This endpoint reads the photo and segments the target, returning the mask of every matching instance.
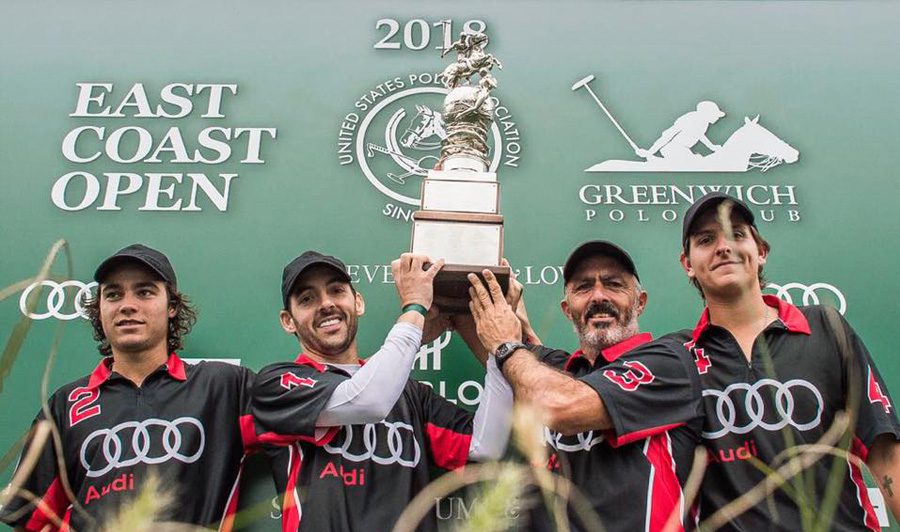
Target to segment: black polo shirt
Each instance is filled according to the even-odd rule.
[[[831,308],[816,306],[798,308],[771,295],[763,296],[769,307],[777,308],[778,318],[755,339],[749,363],[730,331],[710,323],[706,308],[693,330],[678,333],[692,353],[702,383],[705,408],[704,442],[707,447],[709,461],[700,498],[700,517],[704,519],[763,480],[764,475],[752,460],[756,458],[773,469],[784,463],[774,461],[789,446],[816,443],[832,424],[836,413],[853,403],[857,418],[848,450],[865,461],[870,446],[880,433],[900,437],[900,430],[892,402],[867,349],[851,327]],[[825,456],[799,476],[816,512],[826,492],[832,467],[843,474],[840,496],[829,531],[880,530],[859,467],[848,459]],[[719,529],[734,531],[796,531],[802,528],[798,505],[783,489],[774,491],[771,503],[762,502]],[[789,489],[796,490],[796,483],[788,482]]]
[[[687,352],[680,342],[669,339],[652,340],[650,334],[644,331],[602,351],[593,365],[579,350],[573,353],[541,347],[533,349],[541,361],[575,376],[596,390],[609,414],[613,424],[612,430],[587,432],[565,436],[545,428],[545,439],[550,455],[548,467],[570,479],[588,499],[606,531],[627,532],[662,529],[673,512],[679,514],[681,524],[685,516],[682,487],[689,474],[702,423],[699,381]],[[539,507],[527,515],[530,522],[521,524],[519,529],[538,530],[555,530],[544,509]],[[586,530],[586,525],[570,508],[569,515],[574,530]],[[684,530],[681,525],[671,530]]]
[[[426,385],[410,379],[387,417],[379,422],[321,429],[315,427],[316,420],[337,386],[351,377],[343,371],[319,363],[302,353],[294,362],[276,363],[261,369],[253,392],[253,412],[261,442],[288,446],[286,451],[273,452],[273,475],[278,493],[282,493],[282,530],[286,532],[307,531],[314,532],[389,531],[413,497],[430,482],[429,468],[436,467],[448,470],[460,467],[467,461],[474,414],[445,400]],[[418,530],[436,530],[434,513],[430,513]]]
[[[22,486],[42,500],[48,508],[77,531],[89,531],[98,528],[126,502],[133,499],[150,473],[157,475],[164,489],[174,490],[174,504],[164,512],[167,520],[206,526],[219,524],[219,530],[230,530],[235,510],[243,458],[256,442],[249,413],[253,373],[248,369],[217,362],[186,364],[172,352],[164,364],[146,378],[140,387],[112,370],[112,357],[103,358],[90,375],[60,387],[49,399],[49,409],[61,437],[67,478],[78,503],[95,521],[94,525],[72,505],[62,486],[54,447],[48,440],[33,471]],[[0,512],[0,521],[37,532],[52,520],[22,497],[15,497]],[[35,420],[44,419],[40,412]]]

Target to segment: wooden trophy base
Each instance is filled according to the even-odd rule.
[[[483,270],[488,269],[494,274],[504,293],[507,293],[511,271],[509,267],[503,266],[487,266],[452,264],[445,264],[434,280],[434,304],[440,308],[441,312],[453,314],[466,314],[470,312],[468,304],[470,300],[469,291],[471,284],[467,277],[469,273],[475,273],[484,282]]]

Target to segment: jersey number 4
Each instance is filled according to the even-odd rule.
[[[312,388],[316,384],[317,380],[306,377],[299,377],[292,373],[287,372],[282,374],[280,383],[282,387],[288,390],[298,386],[304,386]]]
[[[603,372],[605,377],[616,384],[624,390],[629,391],[633,391],[638,388],[641,384],[647,384],[653,382],[655,377],[646,366],[636,361],[627,361],[622,364],[630,369],[623,371],[620,369],[614,370],[610,369]]]
[[[890,400],[883,392],[872,371],[871,366],[868,369],[868,386],[867,384],[868,398],[872,404],[879,402],[884,409],[885,413],[889,413],[892,406]]]

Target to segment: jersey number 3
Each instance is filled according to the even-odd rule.
[[[626,391],[633,391],[641,385],[651,383],[655,378],[648,368],[639,362],[635,361],[627,361],[622,364],[628,368],[624,373],[621,369],[615,370],[610,369],[603,372],[603,375],[608,379],[613,382]]]

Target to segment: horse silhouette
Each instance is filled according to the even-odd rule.
[[[400,139],[400,145],[404,147],[420,150],[430,150],[440,146],[440,141],[446,138],[447,134],[444,128],[443,119],[441,113],[433,110],[426,106],[416,104],[417,114],[410,119],[409,124]],[[423,142],[436,135],[440,138],[437,142]]]
[[[607,160],[589,167],[585,172],[745,172],[753,168],[758,168],[763,172],[784,162],[793,163],[799,159],[799,152],[758,123],[759,114],[753,120],[745,116],[744,124],[731,135],[718,151],[706,156],[697,155],[689,159],[674,160],[663,157],[653,156],[641,161],[625,160]]]

